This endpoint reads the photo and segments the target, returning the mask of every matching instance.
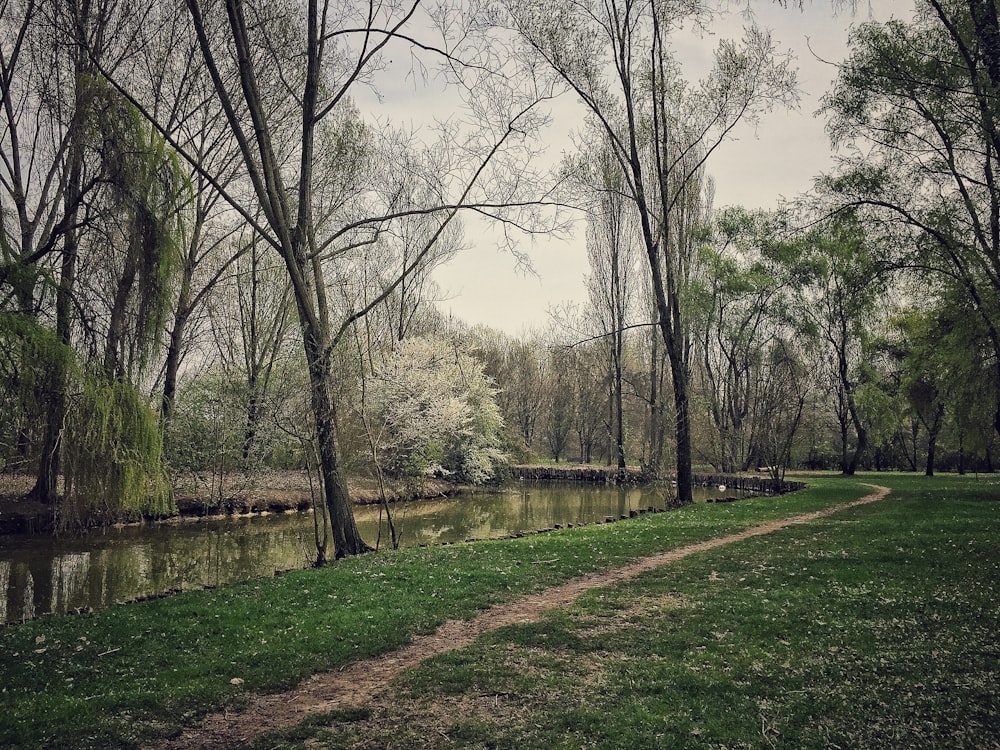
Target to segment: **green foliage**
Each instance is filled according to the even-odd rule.
[[[212,469],[227,471],[236,469],[241,465],[246,419],[247,395],[245,386],[228,377],[205,374],[182,382],[177,392],[174,409],[164,437],[166,454],[172,471],[200,471]]]
[[[63,452],[65,488],[59,523],[63,528],[169,514],[174,511],[173,498],[162,461],[162,437],[159,421],[149,405],[131,384],[116,380],[108,381],[96,376],[84,376],[82,389],[68,413]]]
[[[980,358],[980,398],[996,407],[996,380],[982,365],[998,357],[1000,317],[996,228],[1000,222],[1000,191],[997,186],[1000,67],[1000,34],[995,7],[985,2],[919,2],[910,19],[861,24],[852,32],[850,57],[840,66],[836,84],[824,101],[831,135],[846,155],[837,174],[824,180],[820,187],[838,204],[856,207],[871,231],[881,233],[884,245],[893,246],[898,265],[915,269],[915,275],[938,299],[920,302],[929,307],[953,307],[984,322],[991,331],[985,347],[967,347]],[[944,400],[934,393],[951,378],[934,363],[920,364],[914,356],[910,372],[924,371],[901,384],[923,424],[937,425]],[[983,386],[995,391],[986,396]]]
[[[881,381],[867,380],[858,385],[855,394],[858,409],[869,432],[869,438],[874,445],[889,438],[896,424],[901,411],[900,406],[893,393],[886,389]]]
[[[110,341],[105,365],[110,377],[141,376],[158,343],[169,302],[170,284],[178,268],[185,234],[185,207],[191,204],[192,185],[178,155],[132,104],[125,99],[101,77],[84,75],[78,82],[78,97],[82,126],[79,136],[85,145],[96,152],[103,170],[111,201],[120,212],[126,244],[117,271],[114,315],[121,321],[126,317],[125,300],[133,298],[127,310],[131,331],[131,341]]]
[[[945,289],[941,303],[930,309],[907,309],[893,317],[893,336],[884,344],[899,366],[899,390],[912,412],[928,430],[936,428],[942,417],[946,419],[952,441],[960,443],[962,450],[983,454],[989,444],[993,428],[990,417],[995,411],[996,388],[994,369],[988,365],[990,344],[981,318],[955,290]]]
[[[258,395],[252,430],[248,423],[252,393],[246,383],[235,380],[232,375],[212,371],[184,380],[179,387],[173,412],[165,436],[165,452],[170,468],[177,471],[248,471],[264,466],[275,468],[290,468],[304,465],[301,443],[291,430],[293,418],[277,393]],[[282,371],[283,379],[290,384],[295,382],[295,374]]]

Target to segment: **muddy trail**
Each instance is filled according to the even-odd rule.
[[[372,701],[398,674],[433,656],[470,645],[480,634],[509,625],[536,622],[549,610],[568,605],[584,592],[626,581],[691,555],[825,517],[853,507],[881,500],[888,494],[889,488],[868,484],[876,491],[855,501],[814,512],[790,517],[638,560],[626,566],[580,577],[563,584],[514,601],[500,604],[467,621],[448,621],[433,633],[415,637],[407,647],[373,658],[353,663],[339,670],[316,674],[289,691],[253,697],[241,711],[211,714],[176,738],[151,747],[173,750],[192,750],[196,748],[235,748],[276,729],[297,725],[311,715],[339,708],[364,706]]]

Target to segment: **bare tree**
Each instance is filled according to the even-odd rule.
[[[670,34],[683,22],[696,20],[706,10],[698,3],[677,4],[658,0],[636,0],[599,4],[560,0],[556,2],[506,3],[512,23],[530,51],[579,97],[602,133],[623,177],[625,194],[638,214],[659,326],[671,368],[676,423],[678,502],[691,503],[691,440],[688,388],[689,379],[687,323],[682,299],[688,270],[686,232],[693,228],[684,216],[701,192],[705,161],[739,122],[753,117],[777,104],[790,104],[795,98],[795,78],[786,60],[779,57],[769,34],[750,28],[741,44],[725,41],[717,48],[715,69],[693,90],[681,80],[670,46]]]
[[[354,324],[395,292],[427,256],[461,210],[471,208],[490,217],[512,222],[510,209],[525,210],[527,181],[511,178],[525,162],[523,143],[544,118],[534,112],[540,97],[536,91],[518,92],[489,38],[490,26],[444,5],[422,16],[420,3],[308,2],[298,9],[277,2],[230,0],[223,3],[188,0],[187,6],[200,51],[233,138],[238,146],[249,195],[237,195],[220,186],[217,176],[188,159],[280,256],[290,281],[309,378],[323,484],[337,557],[368,551],[355,524],[340,457],[337,399],[332,389],[332,353]],[[442,144],[450,142],[450,167],[443,193],[433,205],[399,209],[366,196],[352,205],[325,205],[323,187],[331,177],[319,150],[331,121],[351,103],[352,93],[372,84],[391,54],[406,49],[416,56],[435,56],[473,127],[461,129],[459,119],[441,125]],[[331,304],[328,283],[338,275],[330,266],[349,264],[353,253],[403,218],[419,212],[433,216],[433,228],[393,280],[365,304],[337,312]],[[280,103],[290,102],[297,116],[294,131],[287,127]],[[439,33],[437,42],[426,40],[435,23]],[[183,143],[173,143],[184,154]]]

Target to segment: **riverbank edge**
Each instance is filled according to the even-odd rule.
[[[669,478],[660,478],[635,467],[626,468],[623,472],[615,467],[587,465],[517,465],[510,468],[514,480],[535,481],[575,481],[593,483],[643,485],[669,481]],[[696,472],[692,475],[694,486],[717,486],[741,493],[764,494],[783,494],[801,489],[807,485],[803,482],[778,479],[761,473],[732,474]]]
[[[265,476],[249,477],[235,473],[222,478],[205,475],[183,475],[174,479],[175,513],[160,517],[144,517],[107,525],[115,527],[149,524],[175,524],[206,519],[310,511],[314,502],[322,499],[317,488],[311,490],[306,472],[274,472]],[[25,489],[19,489],[17,480],[26,478],[0,474],[0,535],[53,533],[56,527],[56,519],[53,507],[27,497]],[[387,488],[386,501],[397,502],[450,497],[470,492],[482,492],[490,489],[456,484],[429,478],[416,487],[399,485]],[[378,504],[382,501],[378,489],[350,482],[350,494],[358,506]]]
[[[147,517],[111,524],[118,527],[150,523],[173,524],[212,518],[237,517],[311,510],[319,497],[318,488],[311,487],[307,472],[273,472],[262,476],[194,474],[180,475],[174,479],[176,513],[162,517]],[[57,526],[53,507],[25,497],[25,490],[10,486],[11,475],[0,475],[0,535],[52,533]],[[558,466],[546,465],[516,465],[511,468],[511,480],[516,481],[571,481],[591,483],[645,485],[665,481],[634,468],[627,469],[624,479],[616,468],[587,465]],[[749,495],[782,494],[805,488],[805,483],[779,480],[759,475],[694,474],[694,483],[701,486],[723,486],[735,493],[714,502],[733,501]],[[475,492],[502,491],[504,485],[477,487],[450,483],[439,479],[426,479],[417,486],[396,484],[387,489],[386,501],[390,503],[448,497]],[[371,505],[381,503],[381,493],[376,488],[352,481],[349,491],[356,505]]]

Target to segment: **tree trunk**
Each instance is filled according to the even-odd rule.
[[[186,305],[186,301],[178,302],[178,308],[171,331],[164,368],[164,383],[161,401],[161,420],[164,425],[168,424],[171,418],[175,403],[178,377],[181,360],[182,347],[189,313],[186,307],[181,308],[182,304]]]
[[[670,357],[673,385],[676,426],[676,464],[677,498],[678,505],[685,505],[693,503],[693,484],[692,453],[688,391],[688,382],[685,363],[679,353],[672,351],[673,347],[667,347]]]
[[[329,356],[308,323],[303,323],[303,339],[310,380],[311,398],[320,456],[320,468],[326,505],[330,517],[336,559],[372,551],[371,547],[364,541],[356,524],[349,494],[340,461],[337,416],[335,403],[330,390],[331,369]],[[317,565],[321,565],[323,561],[317,560]]]
[[[927,451],[927,460],[925,474],[928,477],[934,477],[934,472],[937,436],[937,432],[936,430],[929,435]]]
[[[927,459],[925,475],[929,477],[934,476],[936,447],[936,443],[942,426],[942,420],[944,412],[944,405],[940,402],[936,408],[933,422],[929,425],[924,423],[928,430],[928,438]]]
[[[59,285],[56,294],[56,325],[58,340],[64,345],[69,346],[72,336],[71,318],[76,274],[76,266],[79,253],[79,234],[76,225],[76,216],[82,193],[83,165],[83,151],[78,132],[78,113],[70,126],[73,131],[69,156],[70,163],[64,202],[66,214],[70,219],[68,228],[64,236]],[[61,467],[61,436],[67,408],[66,395],[66,382],[68,375],[62,364],[64,358],[60,356],[55,359],[53,368],[46,379],[45,388],[48,396],[45,431],[35,485],[30,494],[34,498],[44,503],[53,504],[58,501],[57,482]]]
[[[849,461],[848,434],[848,423],[846,418],[846,414],[841,413],[837,415],[840,429],[841,455],[841,470],[844,475],[848,474]]]
[[[257,440],[258,427],[261,415],[263,396],[261,384],[257,372],[251,372],[248,381],[248,397],[242,454],[243,467],[246,472],[251,466],[251,457],[254,452],[254,445]]]
[[[867,448],[868,440],[868,432],[865,428],[856,423],[855,427],[857,435],[857,441],[855,449],[847,466],[844,471],[845,476],[853,476],[855,475],[864,453]]]
[[[193,310],[192,299],[192,281],[197,262],[198,250],[201,244],[202,228],[204,221],[204,209],[199,199],[195,222],[184,260],[174,318],[170,333],[164,368],[164,383],[161,401],[161,420],[164,426],[169,423],[175,403],[178,375],[182,357],[184,340],[187,325]]]
[[[615,444],[618,474],[620,478],[624,477],[627,463],[626,459],[624,434],[622,361],[623,355],[623,335],[620,329],[615,336],[614,373],[614,401],[615,423]]]
[[[665,390],[664,379],[665,368],[660,347],[662,336],[658,328],[652,328],[651,334],[650,379],[649,414],[649,438],[650,446],[649,451],[648,468],[658,477],[663,469],[665,438],[665,417],[663,395]]]
[[[137,247],[139,240],[132,240],[128,249],[122,274],[118,281],[112,308],[109,314],[109,325],[104,357],[104,370],[108,379],[124,378],[126,365],[122,350],[122,341],[125,335],[124,328],[128,302],[138,273],[139,253],[143,252],[143,247]]]

